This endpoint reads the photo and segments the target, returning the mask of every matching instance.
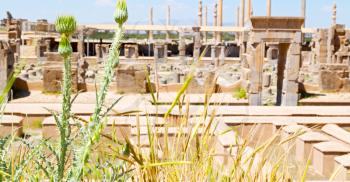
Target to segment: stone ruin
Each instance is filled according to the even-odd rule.
[[[292,106],[296,106],[298,102],[298,97],[299,86],[298,82],[300,65],[302,35],[301,37],[301,26],[304,22],[304,18],[284,17],[251,17],[252,26],[252,30],[249,35],[243,67],[243,86],[248,90],[249,96],[249,105],[262,105],[264,95],[263,94],[263,89],[272,89],[269,87],[274,87],[274,91],[276,96],[274,103],[278,105]],[[271,46],[268,50],[268,57],[271,58],[273,50],[278,47],[278,64],[273,66],[277,68],[277,75],[270,75],[264,76],[264,69],[264,65],[270,63],[266,63],[264,58],[265,56],[266,43],[275,43],[275,46]],[[272,76],[278,78],[275,86],[270,84],[275,83],[271,81]]]
[[[232,28],[235,37],[234,41],[222,41],[222,32],[231,32],[219,26],[220,22],[213,27],[208,27],[207,22],[203,24],[203,18],[207,20],[207,13],[202,12],[203,7],[199,8],[199,25],[194,27],[171,26],[169,22],[166,26],[154,26],[152,19],[149,26],[145,24],[144,31],[149,34],[149,40],[126,40],[122,42],[121,50],[120,67],[116,68],[115,77],[112,83],[120,87],[127,87],[129,83],[136,83],[132,89],[119,88],[115,90],[120,93],[137,92],[144,93],[149,91],[145,83],[146,67],[154,89],[163,92],[176,92],[181,86],[191,69],[191,64],[196,64],[195,77],[188,92],[197,93],[205,93],[205,84],[214,80],[213,87],[214,92],[227,92],[231,93],[241,89],[247,90],[248,96],[249,105],[278,105],[293,106],[297,105],[302,93],[309,92],[349,92],[349,33],[344,26],[335,23],[328,29],[318,29],[305,33],[303,18],[287,17],[258,17],[252,16],[252,8],[250,4],[247,8],[251,13],[246,18],[244,11],[240,10],[237,24],[241,27],[247,25],[245,29]],[[27,90],[34,89],[52,92],[59,91],[59,63],[58,58],[50,55],[57,53],[59,35],[52,31],[52,25],[43,19],[36,22],[30,22],[26,20],[16,20],[11,17],[1,22],[7,25],[12,48],[15,57],[20,54],[20,58],[26,61],[27,65],[20,77],[28,86]],[[99,83],[105,60],[107,58],[111,40],[90,40],[91,35],[102,30],[86,25],[81,25],[72,40],[73,51],[80,55],[75,64],[74,72],[77,79],[76,89],[90,91],[95,91],[95,83]],[[157,32],[167,33],[167,40],[159,40],[152,36]],[[216,21],[218,20],[222,10],[216,5],[214,16]],[[169,35],[170,31],[178,33],[178,39],[171,40]],[[45,71],[56,71],[55,76],[49,77]],[[199,63],[199,57],[206,47],[207,51]],[[312,34],[312,41],[308,42],[304,38]],[[213,34],[213,39],[208,39],[209,34]],[[245,5],[245,1],[241,1],[241,6]],[[50,66],[51,61],[56,63]],[[54,84],[50,89],[49,84]],[[271,12],[271,6],[267,12]],[[301,10],[305,11],[304,5]],[[131,31],[135,31],[133,26]]]
[[[1,41],[0,42],[0,91],[1,91],[6,87],[8,79],[14,68],[15,62],[14,52],[11,47],[7,42]]]

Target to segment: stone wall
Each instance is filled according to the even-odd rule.
[[[10,48],[7,42],[5,42],[1,41],[0,44],[0,92],[4,89],[7,83],[8,78],[9,74],[13,71],[14,67],[15,60],[13,50],[12,52],[11,46]]]
[[[143,64],[120,64],[117,69],[116,72],[117,83],[117,87],[116,89],[117,93],[146,93],[147,89],[147,85],[146,80],[147,73],[146,66]]]
[[[43,67],[43,82],[44,92],[60,92],[61,90],[61,86],[63,78],[63,59],[58,53],[54,52],[48,52],[50,53],[45,53],[45,55],[47,59]],[[71,60],[72,68],[72,87],[73,91],[77,91],[78,89],[78,75],[77,62],[79,58],[79,54],[78,53],[74,53]]]
[[[336,64],[323,64],[321,65],[320,66],[320,84],[319,82],[321,92],[350,92],[350,86],[349,71],[349,67],[348,65]]]

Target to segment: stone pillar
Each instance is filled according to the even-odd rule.
[[[217,46],[215,45],[211,45],[211,56],[212,62],[215,66],[215,64],[217,61],[216,62],[217,56]]]
[[[249,75],[249,83],[248,90],[249,96],[248,100],[250,105],[254,106],[258,106],[262,105],[262,78],[263,70],[264,56],[265,44],[264,43],[260,43],[256,45],[249,45],[248,49],[249,53],[247,56],[247,61],[249,65],[250,70]]]
[[[239,27],[240,25],[240,8],[241,7],[237,6],[236,13],[236,26]]]
[[[223,26],[223,0],[218,0],[218,26],[221,27]],[[217,33],[217,41],[220,42],[222,41],[222,33],[218,32],[220,33]]]
[[[329,64],[333,63],[334,46],[334,42],[335,30],[335,26],[333,26],[328,29],[328,33],[327,38],[328,36],[327,43],[327,63]]]
[[[149,25],[153,25],[153,8],[152,6],[149,10]],[[153,31],[150,31],[148,32],[149,36],[149,40],[153,40]]]
[[[51,49],[51,40],[49,39],[47,39],[45,40],[46,52],[52,52],[50,51]]]
[[[205,6],[204,11],[204,26],[207,27],[208,25],[208,10],[207,6]],[[204,39],[206,43],[207,41],[207,32],[204,32],[203,36],[204,34]]]
[[[245,15],[245,0],[241,0],[240,3],[240,27],[244,27],[245,23],[244,20],[245,22],[245,17],[244,19]]]
[[[217,19],[218,21],[218,14],[217,13],[218,9],[218,5],[216,2],[214,5],[214,13],[213,11],[214,15],[213,26],[215,26],[215,28],[218,24]],[[215,32],[213,32],[213,40],[217,40],[217,33]]]
[[[332,18],[332,25],[336,25],[337,12],[337,8],[336,3],[334,3],[333,7],[332,11],[333,9]]]
[[[306,21],[306,0],[301,0],[301,15]],[[305,21],[303,24],[303,27],[305,27]]]
[[[125,44],[124,46],[125,54],[125,58],[130,59],[137,59],[139,57],[138,44],[136,43],[132,43],[134,44]]]
[[[267,56],[267,60],[269,63],[272,59],[273,60],[274,55],[273,57],[273,51],[278,51],[278,45],[276,45],[272,44],[274,45],[269,45],[269,48],[267,49],[266,58]]]
[[[101,44],[95,44],[96,56],[99,61],[101,57],[102,59],[102,49],[101,51],[102,47],[101,49]]]
[[[247,16],[246,21],[249,21],[251,16],[252,9],[251,5],[252,7],[252,3],[251,0],[248,0],[247,7],[247,14],[246,18]]]
[[[198,61],[201,53],[200,53],[201,51],[200,50],[202,45],[201,40],[201,38],[200,27],[193,27],[194,35],[194,46],[193,55],[194,61]]]
[[[20,57],[20,48],[22,40],[21,39],[17,39],[15,40],[16,46],[16,54],[19,59]],[[50,44],[47,44],[47,42],[45,42],[48,47],[50,48]]]
[[[220,66],[224,64],[225,62],[225,45],[220,45],[220,51],[219,60],[219,64]]]
[[[179,56],[182,63],[185,63],[186,51],[186,44],[184,36],[184,34],[183,30],[180,30],[179,35],[179,43],[178,47],[179,51]]]
[[[170,20],[171,18],[171,10],[169,4],[167,7],[167,14],[166,25],[169,26],[170,26],[171,22]],[[166,39],[169,40],[170,39],[170,35],[168,30],[166,33]]]
[[[297,106],[299,97],[298,93],[299,91],[299,85],[298,80],[300,68],[301,49],[301,45],[298,43],[292,43],[289,48],[288,50],[286,62],[286,66],[284,76],[283,85],[282,106]]]
[[[271,15],[271,0],[267,0],[267,15],[266,16],[270,17]]]
[[[77,45],[78,49],[78,52],[82,58],[84,55],[84,51],[85,53],[84,48],[84,28],[83,28],[79,31],[78,36],[78,47]]]
[[[2,93],[3,89],[6,87],[8,74],[8,56],[9,46],[8,48],[7,43],[3,42],[0,41],[0,93]]]
[[[202,0],[199,0],[199,4],[198,15],[198,26],[200,26],[201,27],[203,23],[203,14],[202,10],[203,12]]]

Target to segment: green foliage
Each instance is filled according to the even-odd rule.
[[[73,168],[70,174],[71,178],[71,181],[80,181],[82,176],[84,175],[84,168],[90,157],[91,147],[99,141],[100,137],[104,124],[106,120],[106,116],[108,112],[104,112],[103,108],[108,89],[113,77],[115,67],[119,64],[119,50],[123,36],[123,30],[122,25],[126,22],[127,18],[127,9],[125,0],[118,0],[118,1],[115,13],[115,21],[119,24],[116,29],[115,34],[114,40],[110,48],[109,53],[108,59],[105,65],[103,80],[100,89],[97,94],[96,99],[96,107],[87,127],[83,129],[84,136],[83,134],[82,146],[77,152],[74,158]],[[111,110],[120,100],[119,98],[114,104],[107,109],[107,111]]]
[[[109,40],[114,38],[114,33],[112,32],[95,32],[91,35],[89,35],[89,39],[98,39]]]
[[[73,34],[76,30],[77,24],[75,18],[76,17],[70,16],[59,16],[56,21],[55,23],[56,31],[60,33],[61,34],[66,34],[64,35],[69,36]]]
[[[247,99],[248,95],[247,97],[247,92],[244,88],[241,88],[237,89],[234,93],[234,98],[238,99],[239,100],[243,99]]]
[[[119,24],[119,26],[121,26],[127,21],[128,17],[128,13],[126,0],[118,0],[117,2],[116,9],[114,13],[114,16],[115,22]]]

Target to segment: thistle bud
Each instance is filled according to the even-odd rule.
[[[72,53],[73,51],[70,43],[68,37],[64,34],[62,34],[61,39],[59,45],[58,51],[61,56],[65,58],[69,57]]]
[[[62,34],[70,35],[74,33],[76,29],[77,25],[75,18],[72,16],[61,16],[59,17],[58,17],[55,23],[56,31]]]
[[[115,21],[120,25],[122,25],[127,21],[128,17],[128,13],[126,0],[118,0],[116,8],[114,15]]]

